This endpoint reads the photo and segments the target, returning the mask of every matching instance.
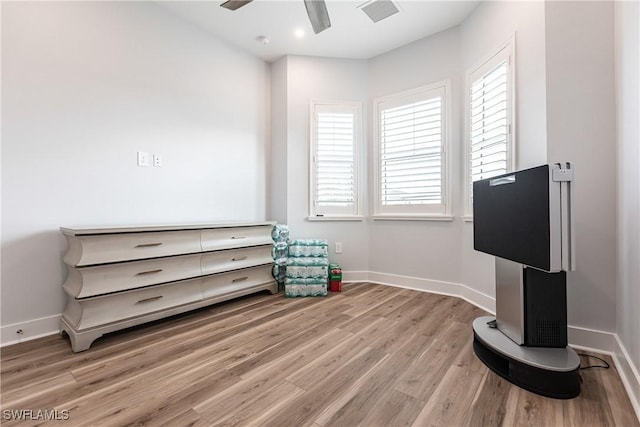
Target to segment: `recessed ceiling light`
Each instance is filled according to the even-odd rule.
[[[297,28],[296,30],[295,28],[294,34],[296,38],[303,38],[305,35],[305,31],[301,28]]]

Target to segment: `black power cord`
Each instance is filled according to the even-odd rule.
[[[594,365],[582,367],[581,365],[580,370],[596,368],[610,369],[610,364],[605,360],[599,357],[582,353],[576,353],[580,356],[592,358],[596,359],[604,363],[604,365]]]

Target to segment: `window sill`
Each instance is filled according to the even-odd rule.
[[[364,216],[346,215],[340,216],[340,215],[328,215],[324,216],[309,216],[307,219],[310,221],[364,221]]]
[[[375,220],[397,220],[420,221],[453,221],[454,217],[451,215],[447,215],[436,214],[432,215],[374,215],[372,218]]]
[[[473,216],[471,215],[466,215],[462,217],[462,220],[465,222],[473,222]]]

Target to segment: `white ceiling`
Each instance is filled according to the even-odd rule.
[[[326,0],[332,27],[318,34],[314,34],[308,19],[303,0],[255,0],[234,12],[220,7],[221,1],[206,1],[163,1],[159,4],[222,39],[269,62],[287,54],[342,58],[367,59],[460,24],[478,5],[479,1],[450,1],[400,0],[395,2],[401,12],[375,23],[359,8],[366,0]],[[256,38],[263,35],[271,39],[268,45],[261,44]],[[293,34],[299,28],[306,33],[301,39]]]

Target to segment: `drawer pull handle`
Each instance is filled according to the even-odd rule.
[[[248,279],[248,276],[244,276],[246,277],[237,278],[232,280],[232,283],[235,283],[243,281]]]
[[[141,304],[150,302],[158,300],[164,297],[161,295],[153,297],[152,297],[140,300],[135,304]]]
[[[244,239],[247,237],[245,236],[232,236],[231,238],[232,240],[239,239]]]
[[[159,243],[153,243],[139,244],[134,247],[138,248],[142,248],[151,247],[159,246],[163,244],[162,242],[157,242]]]
[[[239,261],[244,260],[248,258],[247,256],[240,256],[232,258],[232,261]]]
[[[136,276],[139,276],[151,274],[158,273],[164,271],[161,269],[157,269],[155,270],[145,271],[136,273]]]

